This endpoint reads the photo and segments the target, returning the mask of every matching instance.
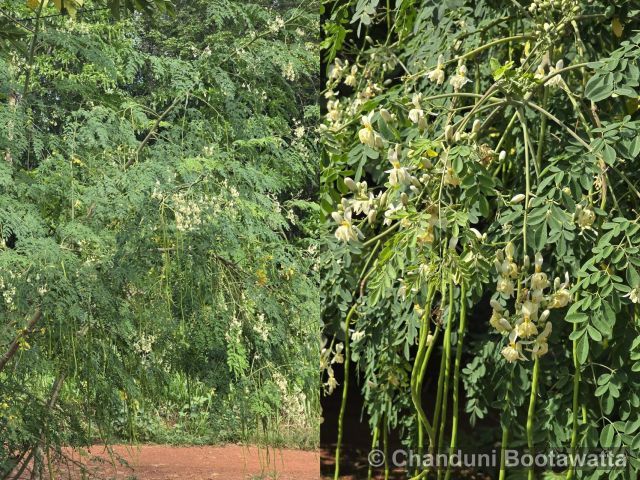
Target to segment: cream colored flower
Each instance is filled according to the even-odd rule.
[[[444,62],[444,56],[440,54],[436,68],[428,73],[427,77],[430,81],[434,82],[438,85],[442,85],[445,81]]]
[[[520,360],[527,360],[522,353],[522,346],[517,340],[518,335],[515,330],[510,333],[509,338],[509,344],[502,349],[501,353],[506,360],[510,363]]]
[[[594,211],[588,208],[582,208],[576,207],[577,220],[578,226],[582,229],[590,229],[595,221],[596,217]]]
[[[448,185],[455,186],[461,185],[460,184],[460,179],[457,175],[455,171],[452,167],[447,167],[444,177],[444,183]]]
[[[409,112],[408,116],[411,121],[415,124],[417,124],[420,129],[426,128],[426,119],[424,111],[421,106],[420,102],[422,97],[422,95],[418,93],[413,95],[412,101],[413,107]]]
[[[535,320],[538,316],[538,311],[539,305],[530,300],[526,300],[522,305],[521,309],[521,313],[525,319],[531,319]]]
[[[640,303],[640,286],[637,286],[630,291],[630,292],[625,295],[623,295],[623,297],[628,298],[631,302],[635,304]]]
[[[518,336],[526,339],[533,336],[538,334],[537,328],[533,322],[528,318],[530,317],[525,316],[522,322],[516,326],[516,331]]]
[[[514,286],[513,281],[507,278],[501,277],[500,276],[497,286],[496,290],[501,293],[509,297],[513,295],[514,291]]]
[[[333,212],[332,216],[334,220],[339,225],[335,233],[336,238],[341,241],[347,243],[364,237],[360,231],[352,222],[352,218],[351,211],[346,211],[343,216],[337,212]]]
[[[561,289],[557,291],[552,295],[551,300],[548,306],[548,308],[552,309],[557,308],[562,308],[568,305],[571,299],[571,295],[569,291],[565,288],[561,288]]]
[[[553,87],[561,87],[565,84],[560,74],[556,74],[556,75],[550,78],[545,84],[546,86]],[[557,71],[562,69],[564,67],[563,60],[559,60],[556,64],[555,68],[551,66],[549,70],[549,75],[553,74]]]
[[[549,286],[549,282],[546,273],[542,272],[538,272],[533,274],[531,278],[531,288],[535,290],[543,290]]]
[[[457,69],[457,73],[450,78],[450,83],[455,91],[459,91],[466,84],[471,81],[466,77],[467,71],[466,67],[464,65],[460,65]]]
[[[395,148],[389,149],[388,156],[390,162],[393,168],[384,172],[389,174],[389,182],[391,186],[402,185],[410,185],[412,179],[411,175],[406,167],[401,166],[399,159],[400,153],[400,145],[398,144]]]
[[[359,130],[358,134],[360,142],[372,148],[381,148],[383,145],[382,137],[378,133],[373,130],[372,121],[374,113],[372,110],[367,116],[363,116],[361,119],[362,125],[363,123],[363,128]]]
[[[344,81],[345,84],[352,87],[356,85],[356,81],[357,81],[356,75],[358,71],[358,69],[357,65],[353,65],[351,68],[350,72],[346,77]]]

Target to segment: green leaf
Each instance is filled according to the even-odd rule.
[[[585,363],[588,357],[589,351],[589,341],[587,335],[583,335],[576,343],[576,349],[578,361],[581,365]]]
[[[578,312],[569,314],[565,317],[565,321],[572,323],[582,323],[588,320],[588,316],[586,314],[582,313],[576,313]]]
[[[595,74],[587,83],[585,87],[585,96],[592,101],[597,102],[606,99],[612,94],[613,88],[613,76],[610,72],[605,75]]]
[[[594,327],[592,325],[588,325],[587,327],[587,331],[589,335],[593,340],[598,342],[602,340],[602,336],[600,332]]]
[[[603,428],[600,433],[600,443],[603,448],[610,448],[613,443],[613,439],[615,434],[615,430],[614,425],[610,423]]]
[[[615,164],[616,154],[615,149],[608,144],[604,146],[603,151],[603,158],[606,164],[610,165],[614,165]]]

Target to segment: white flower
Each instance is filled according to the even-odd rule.
[[[354,331],[352,335],[351,334],[351,339],[353,343],[356,343],[360,341],[364,338],[365,334],[363,331]]]
[[[521,312],[525,319],[536,319],[538,315],[538,304],[533,302],[527,299],[522,305]]]
[[[430,81],[434,82],[438,85],[442,85],[445,79],[444,64],[444,56],[440,55],[438,59],[438,63],[436,68],[428,73],[427,77]]]
[[[457,175],[455,171],[452,167],[447,167],[445,174],[443,179],[445,184],[453,186],[458,186],[460,183],[460,179]]]
[[[547,307],[551,309],[556,308],[561,308],[565,307],[569,303],[571,299],[571,295],[569,291],[565,288],[561,288],[561,289],[555,292],[552,296],[551,301]]]
[[[537,329],[535,325],[526,315],[523,321],[517,325],[516,330],[519,337],[526,338],[532,337],[538,333]]]
[[[461,90],[463,86],[470,81],[466,76],[467,70],[464,65],[460,65],[457,70],[456,74],[450,78],[450,83],[454,90],[455,91]]]
[[[285,22],[283,18],[279,16],[276,16],[276,18],[268,23],[268,27],[271,32],[276,33],[285,27]]]
[[[520,360],[527,360],[522,353],[522,346],[517,340],[518,335],[515,330],[510,333],[509,338],[509,343],[501,352],[505,359],[510,363]]]
[[[512,281],[508,278],[500,277],[497,286],[496,290],[501,293],[509,297],[513,295],[514,291],[514,285]]]
[[[414,107],[409,112],[408,117],[413,123],[417,124],[420,129],[426,128],[426,118],[423,110],[421,107],[420,103],[422,96],[421,94],[414,94],[412,99],[412,103]]]
[[[540,357],[544,355],[548,352],[548,345],[547,341],[550,334],[552,330],[552,326],[551,322],[547,322],[542,332],[538,336],[535,341],[532,350],[532,355],[535,357]]]
[[[346,243],[357,240],[359,238],[363,238],[362,234],[356,226],[352,224],[351,213],[352,212],[348,211],[342,215],[336,211],[331,214],[333,218],[339,226],[336,230],[335,235],[337,239]]]
[[[556,74],[556,75],[549,79],[545,84],[546,86],[553,87],[561,87],[565,84],[560,74]],[[549,75],[553,74],[557,71],[562,69],[564,65],[563,64],[563,60],[559,60],[556,64],[555,68],[551,66],[549,70]]]
[[[534,290],[542,290],[548,287],[549,283],[546,273],[542,272],[538,272],[533,274],[531,278],[531,288]]]
[[[329,80],[338,80],[342,75],[345,69],[348,65],[348,61],[344,64],[340,59],[336,58],[333,65],[330,67],[329,74]]]
[[[383,144],[381,136],[373,130],[372,121],[374,113],[372,110],[367,116],[363,116],[361,119],[362,125],[363,123],[363,128],[359,130],[358,134],[360,142],[372,148],[381,148]]]
[[[631,302],[635,304],[640,303],[640,286],[635,286],[637,287],[633,288],[630,292],[625,295],[622,297],[629,298]]]
[[[577,223],[581,229],[590,229],[594,222],[596,217],[594,212],[590,209],[586,208],[576,208],[577,218]]]
[[[358,71],[358,69],[357,65],[353,65],[349,74],[345,79],[344,82],[347,86],[352,86],[352,87],[356,85],[356,75]]]
[[[384,172],[389,174],[389,182],[391,186],[402,185],[411,185],[411,175],[406,167],[402,167],[399,161],[400,144],[399,144],[393,149],[389,149],[389,160],[393,168]]]

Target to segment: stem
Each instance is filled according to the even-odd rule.
[[[499,480],[505,480],[506,476],[506,450],[509,437],[509,427],[510,419],[502,424],[502,433],[500,461],[500,467]],[[505,397],[505,406],[504,411],[509,411],[510,396],[510,392],[514,374],[515,370],[516,369],[512,368],[509,377],[506,390]]]
[[[389,479],[390,470],[389,463],[389,457],[388,452],[389,448],[388,429],[387,417],[385,414],[385,421],[383,425],[384,430],[383,431],[383,439],[384,461],[384,479],[387,480]]]
[[[452,430],[450,448],[450,455],[457,446],[457,435],[459,420],[459,398],[460,376],[460,370],[462,358],[463,342],[466,325],[466,288],[463,280],[461,283],[460,310],[460,317],[458,333],[454,372],[453,411]],[[445,480],[449,480],[451,477],[450,463],[448,461]]]
[[[541,170],[544,139],[545,139],[547,123],[547,117],[543,116],[541,119],[538,141],[536,157],[536,165],[538,170]],[[548,102],[549,92],[549,87],[544,87],[543,102],[543,107],[545,107]]]
[[[374,428],[371,448],[372,452],[378,444],[380,427],[378,422],[378,425]],[[368,469],[367,480],[372,480],[373,472],[373,467],[370,462]]]
[[[503,426],[502,430],[502,434],[500,456],[500,463],[499,480],[505,480],[506,476],[506,449],[509,435],[509,431],[507,427]]]
[[[535,403],[538,391],[539,369],[539,357],[535,357],[534,362],[531,392],[526,425],[527,435],[527,441],[529,452],[532,456],[534,453],[534,440],[533,436],[534,432],[534,423]],[[534,480],[534,468],[533,464],[529,467],[528,476],[528,480]]]
[[[354,304],[348,312],[345,322],[345,349],[344,372],[343,390],[338,422],[338,435],[335,456],[335,463],[334,480],[339,480],[339,475],[341,446],[343,437],[344,425],[344,419],[346,408],[348,392],[349,380],[350,354],[349,327],[351,318],[355,311],[356,305]]]
[[[25,75],[25,81],[23,89],[23,97],[27,95],[29,90],[32,70],[33,68],[33,61],[35,54],[35,50],[41,22],[40,21],[41,16],[44,5],[44,0],[40,0],[36,14],[35,21],[35,25],[27,59],[27,69]]]
[[[523,231],[523,245],[524,253],[526,253],[527,245],[527,228],[528,212],[530,192],[530,170],[529,147],[528,149],[529,142],[528,131],[526,127],[524,116],[521,110],[516,111],[523,126],[524,145],[525,155],[525,201],[524,208]]]
[[[580,367],[577,355],[577,339],[572,340],[572,350],[574,369],[575,371],[573,381],[572,425],[571,444],[570,451],[573,456],[573,454],[577,445],[578,423],[578,414],[579,416],[578,408],[580,388],[579,390],[580,382]],[[572,480],[574,477],[575,466],[572,461],[567,474],[567,480]],[[574,333],[577,329],[577,324],[573,323],[573,329]]]

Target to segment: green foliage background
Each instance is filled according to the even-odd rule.
[[[80,445],[117,439],[192,442],[225,441],[270,434],[269,443],[315,444],[318,402],[316,395],[318,314],[315,263],[317,141],[313,130],[320,113],[315,101],[318,75],[317,12],[315,4],[271,6],[271,2],[177,1],[171,17],[156,9],[149,15],[122,15],[119,21],[99,3],[87,2],[74,19],[59,14],[53,5],[42,10],[42,20],[20,0],[3,0],[0,4],[4,28],[0,43],[0,284],[0,355],[17,339],[20,346],[0,374],[0,464],[4,476],[18,458],[43,455],[37,446]],[[30,331],[23,330],[36,311],[42,315]]]

